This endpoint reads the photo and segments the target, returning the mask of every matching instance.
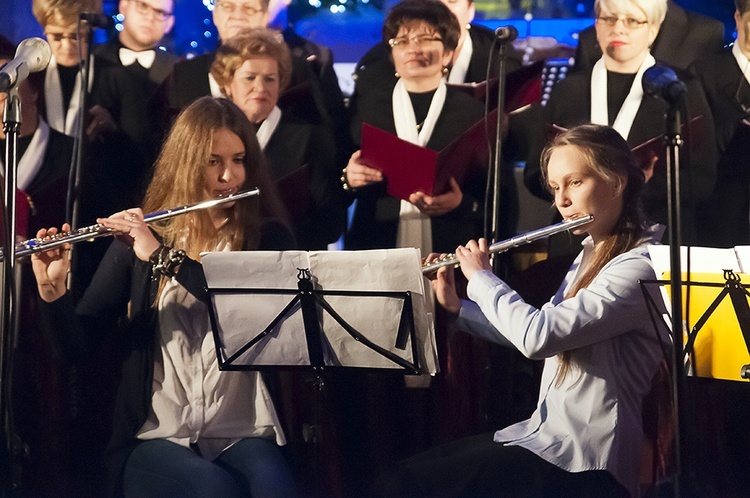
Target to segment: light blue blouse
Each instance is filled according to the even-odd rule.
[[[593,254],[593,242],[590,237],[583,241],[583,250],[576,259],[555,296],[539,310],[530,306],[504,282],[488,271],[477,272],[468,283],[468,297],[473,301],[463,301],[456,326],[474,334],[502,344],[511,344],[530,359],[545,359],[537,409],[529,419],[496,432],[495,441],[524,447],[553,464],[568,471],[607,470],[636,497],[643,436],[641,415],[643,399],[648,392],[662,354],[659,341],[669,341],[666,337],[659,338],[652,324],[638,281],[656,279],[646,246],[660,241],[663,227],[655,225],[638,246],[608,262],[591,284],[569,299],[563,299]],[[563,351],[571,351],[573,366],[560,386],[555,385],[560,356]]]

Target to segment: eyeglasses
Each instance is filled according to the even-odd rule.
[[[171,12],[167,12],[163,10],[155,8],[148,4],[142,1],[138,0],[132,0],[135,6],[136,12],[144,16],[152,14],[160,21],[165,21],[174,14]]]
[[[45,32],[46,37],[50,42],[59,43],[66,39],[71,43],[76,44],[78,43],[78,33],[74,31],[69,33],[53,33]]]
[[[648,24],[648,20],[640,20],[630,17],[624,18],[612,16],[601,16],[597,19],[604,23],[608,26],[613,27],[617,24],[618,21],[622,21],[624,26],[628,29],[636,29]]]
[[[250,4],[246,3],[239,5],[235,3],[222,0],[220,1],[218,0],[213,4],[226,14],[233,14],[238,7],[243,15],[247,17],[251,17],[265,11],[265,9],[256,7]]]
[[[421,47],[430,43],[438,41],[442,43],[443,39],[439,37],[428,35],[417,35],[419,36],[403,37],[398,37],[389,39],[388,42],[391,48],[398,48],[396,47],[406,48],[410,43],[414,43],[417,47]]]

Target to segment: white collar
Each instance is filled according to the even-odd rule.
[[[746,56],[742,52],[736,40],[732,47],[732,53],[736,61],[746,80],[750,83],[750,62]]]
[[[455,60],[448,76],[448,83],[455,84],[464,83],[473,52],[473,43],[470,35],[468,32],[462,46],[462,47]]]
[[[215,98],[228,98],[222,91],[220,86],[211,73],[209,71],[208,76],[210,91],[211,96]]]
[[[430,139],[436,123],[444,105],[447,91],[446,84],[442,78],[432,99],[428,113],[422,125],[420,130],[418,130],[414,110],[408,93],[402,79],[399,79],[394,88],[392,96],[393,117],[397,134],[399,138],[424,147]]]
[[[654,57],[649,53],[645,58],[635,77],[630,90],[612,126],[623,138],[627,139],[644,95],[642,84],[642,77],[644,72],[656,63]],[[608,125],[607,78],[607,72],[603,58],[600,58],[593,68],[591,78],[591,111],[590,119],[593,124]]]
[[[123,66],[131,66],[136,62],[146,69],[150,69],[155,59],[155,50],[151,49],[152,50],[135,51],[125,47],[120,47],[118,55]]]
[[[280,121],[282,113],[278,106],[274,106],[274,107],[265,120],[263,121],[258,129],[256,134],[261,150],[265,150],[265,149]]]

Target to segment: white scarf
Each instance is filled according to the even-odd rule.
[[[455,84],[460,84],[465,82],[466,76],[473,52],[473,43],[470,35],[468,32],[462,46],[462,47],[455,60],[448,76],[448,83]]]
[[[50,127],[40,116],[38,125],[30,143],[23,155],[18,160],[16,176],[17,185],[17,189],[25,191],[31,183],[42,167],[49,140]],[[2,158],[0,158],[0,165],[2,165],[4,174],[5,168]]]
[[[262,151],[264,151],[280,121],[282,113],[278,106],[274,106],[274,107],[267,117],[261,124],[257,131],[256,135]]]
[[[642,86],[642,77],[644,72],[656,63],[654,57],[649,53],[645,58],[635,77],[630,90],[612,126],[623,138],[627,139],[635,117],[639,108],[644,94]],[[608,125],[607,80],[607,72],[603,57],[594,66],[591,77],[591,113],[590,118],[592,123],[602,125]]]
[[[736,60],[741,71],[742,71],[747,82],[750,84],[750,62],[740,49],[739,45],[736,40],[732,47],[732,53]]]
[[[399,79],[393,91],[392,99],[393,115],[397,134],[399,138],[423,147],[427,144],[431,136],[438,118],[444,106],[447,90],[445,80],[441,80],[431,102],[429,110],[420,130],[418,131],[414,110],[407,90],[404,85],[403,80]],[[420,212],[417,207],[403,199],[400,206],[399,221],[397,233],[396,247],[415,247],[420,248],[424,257],[432,251],[432,238],[430,217]]]
[[[80,70],[77,74],[73,91],[67,113],[63,117],[63,104],[62,89],[59,74],[55,57],[53,55],[47,68],[45,76],[44,88],[47,119],[51,128],[67,135],[72,136],[76,133],[77,125],[77,121],[80,115],[80,97],[81,75]],[[90,73],[88,91],[91,92],[95,71],[94,57],[91,55],[90,64]]]

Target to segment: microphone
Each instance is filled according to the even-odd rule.
[[[680,80],[672,69],[659,65],[655,65],[646,70],[643,75],[642,82],[644,92],[651,97],[660,97],[670,103],[676,103],[686,94],[687,90],[685,83]]]
[[[112,17],[105,14],[95,13],[81,13],[79,16],[79,20],[87,22],[90,27],[95,29],[99,28],[108,29],[114,26],[114,21]]]
[[[504,26],[498,27],[495,31],[495,36],[498,41],[505,42],[511,42],[515,40],[519,34],[518,30],[514,26],[510,25],[508,26]]]
[[[15,87],[28,77],[30,73],[42,71],[48,66],[51,56],[51,50],[49,45],[45,40],[36,37],[23,40],[18,46],[14,58],[0,69],[0,91],[7,91]]]

